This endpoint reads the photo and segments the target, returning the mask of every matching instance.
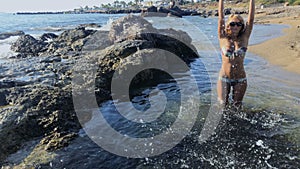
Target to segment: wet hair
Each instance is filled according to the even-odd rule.
[[[245,25],[243,17],[239,15],[233,14],[231,14],[228,18],[228,19],[226,23],[226,28],[225,26],[226,30],[226,34],[229,35],[231,34],[229,28],[230,27],[229,23],[234,19],[238,19],[240,23],[241,21],[242,25],[242,26],[240,31],[238,35],[239,37],[244,31]]]

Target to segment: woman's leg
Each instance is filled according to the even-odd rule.
[[[222,79],[224,78],[219,78],[218,82],[217,83],[217,89],[218,99],[220,103],[221,104],[225,106],[228,105],[229,101],[230,86],[230,83],[229,83],[225,81],[225,83]]]
[[[247,80],[244,80],[241,82],[236,83],[233,87],[233,105],[237,107],[238,108],[242,105],[242,101],[246,91],[247,87]]]

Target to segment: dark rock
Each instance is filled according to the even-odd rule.
[[[212,12],[213,13],[211,10],[207,12],[207,16],[212,16]]]
[[[15,82],[10,80],[4,80],[6,81],[2,81],[0,82],[0,86],[3,90],[3,88],[8,88],[15,87]]]
[[[171,8],[171,11],[175,11],[177,13],[181,16],[190,15],[190,14],[182,10],[177,6],[173,7],[175,8]]]
[[[66,132],[60,133],[56,132],[46,137],[41,140],[40,144],[45,144],[45,150],[52,151],[65,147],[67,147],[69,144],[69,142],[76,138],[79,135],[76,133],[64,133]]]
[[[86,37],[95,32],[96,31],[90,30],[85,30],[85,28],[84,27],[80,27],[75,29],[69,30],[67,30],[62,33],[57,37],[55,41],[59,43],[61,42],[65,42],[68,46],[69,45],[74,42],[80,39],[82,39]]]
[[[241,14],[239,15],[244,14],[248,14],[248,11],[244,9],[245,10],[241,9],[243,10],[238,10],[234,11],[234,14]]]
[[[213,10],[212,12],[212,16],[218,16],[218,10]]]
[[[193,16],[197,16],[202,15],[202,12],[197,10],[190,10],[186,9],[188,10],[184,10],[182,15],[185,16],[190,16],[188,15]]]
[[[47,63],[60,62],[61,61],[61,57],[57,56],[50,56],[40,61],[40,63]]]
[[[92,51],[105,49],[107,47],[113,45],[113,43],[109,38],[109,31],[97,31],[91,36],[89,38],[84,45],[82,49],[84,51]]]
[[[37,56],[40,51],[41,53],[46,45],[46,43],[42,41],[40,41],[36,39],[30,35],[26,34],[28,35],[23,35],[18,38],[17,41],[12,44],[11,49],[12,51],[26,54],[31,55]]]
[[[39,38],[43,41],[47,41],[52,40],[58,37],[56,34],[52,33],[45,33]]]
[[[231,12],[231,8],[227,8],[225,9],[224,10],[224,15],[229,15],[233,12]]]
[[[26,34],[22,31],[16,31],[14,32],[0,33],[0,40],[6,39],[12,36],[18,36]]]
[[[28,86],[26,87],[21,87],[9,89],[9,93],[6,98],[10,103],[15,105],[12,107],[2,108],[0,116],[1,127],[0,134],[0,153],[0,162],[9,154],[18,150],[21,145],[25,142],[37,137],[40,137],[46,135],[51,135],[51,133],[70,133],[68,134],[54,134],[55,136],[52,141],[47,141],[52,143],[48,146],[50,150],[57,149],[66,144],[71,138],[75,136],[73,133],[80,128],[80,124],[78,122],[72,106],[72,95],[70,90],[68,91],[56,88],[37,86]],[[58,144],[51,144],[55,142]]]
[[[67,53],[71,50],[70,46],[67,46],[63,43],[59,43],[52,41],[54,42],[49,42],[47,46],[47,50],[45,54],[43,55],[61,55],[61,54],[63,55]]]
[[[219,16],[219,11],[217,9],[214,14],[214,16]]]
[[[174,16],[179,17],[193,15],[201,15],[201,13],[196,12],[198,11],[187,9],[183,10],[177,6],[176,6],[172,8],[166,8],[161,6],[159,7],[152,6],[146,9],[147,10],[142,11],[142,16],[158,16],[162,17],[169,16]],[[155,14],[158,13],[160,14]]]
[[[155,32],[156,30],[152,25],[152,24],[141,17],[139,16],[132,15],[128,15],[126,16],[121,18],[117,20],[112,23],[111,28],[109,32],[109,39],[114,43],[132,39],[136,38],[136,35],[141,33],[148,32]]]
[[[158,10],[158,12],[162,13],[166,13],[172,15],[173,16],[180,17],[181,19],[182,15],[176,11],[171,9],[167,9],[163,7],[159,7]]]
[[[0,86],[1,91],[0,89],[0,106],[4,106],[9,104],[8,103],[6,99],[7,94],[8,96],[8,91],[7,90],[3,90],[2,86],[1,88]]]
[[[82,48],[87,40],[86,38],[96,32],[95,30],[87,30],[83,27],[78,27],[78,28],[70,30],[65,31],[57,37],[54,41],[55,42],[49,43],[47,50],[47,53],[50,54],[54,53],[55,54],[60,55],[64,55],[68,53],[70,51],[81,51]]]
[[[144,12],[144,10],[141,14],[142,17],[166,17],[170,15],[167,13],[153,12]]]
[[[15,55],[14,55],[8,58],[11,59],[22,58],[26,58],[27,56],[28,55],[23,53],[19,53]]]
[[[65,31],[58,36],[52,33],[46,33],[41,36],[39,41],[33,37],[29,35],[25,35],[20,37],[17,41],[12,44],[11,49],[12,50],[19,53],[13,58],[24,58],[30,56],[47,56],[51,55],[62,56],[67,54],[73,51],[81,51],[87,40],[89,36],[96,32],[96,30],[87,30],[83,27],[78,27],[78,28],[70,30]]]
[[[9,88],[19,86],[24,86],[28,84],[28,83],[24,81],[10,80],[3,80],[5,81],[0,81],[0,87],[3,88]]]
[[[101,26],[101,25],[94,23],[91,23],[87,24],[81,24],[77,27],[79,28],[81,27],[88,28],[100,28]]]
[[[157,12],[157,10],[158,12],[157,7],[153,6],[149,7],[146,9],[146,12]]]
[[[192,40],[187,33],[179,30],[179,31],[172,29],[157,29],[153,27],[151,23],[139,16],[131,15],[127,16],[119,19],[112,23],[112,25],[109,34],[109,38],[113,43],[120,42],[127,40],[146,40],[151,42],[155,44],[162,44],[164,40],[165,42],[173,41],[171,42],[178,41],[174,43],[175,46],[170,46],[175,49],[176,43],[178,42],[182,42],[186,45],[193,49],[195,48],[191,45]],[[158,39],[161,38],[163,39]]]
[[[112,46],[105,48],[102,52],[90,57],[99,57],[95,63],[97,63],[100,70],[96,76],[97,91],[97,100],[100,102],[110,98],[110,80],[116,70],[120,65],[120,63],[125,61],[130,56],[134,55],[138,52],[140,56],[157,55],[156,62],[161,63],[164,65],[172,65],[174,61],[158,56],[165,56],[167,53],[157,53],[157,50],[161,49],[172,53],[176,55],[189,65],[194,59],[199,57],[195,49],[191,44],[192,40],[185,32],[172,29],[156,29],[148,22],[139,16],[131,15],[119,19],[114,22],[109,33],[110,37],[114,44]],[[140,75],[133,84],[140,84],[150,77],[155,77],[153,71],[146,71]],[[126,66],[135,65],[141,65],[145,62],[137,58],[130,61],[131,64],[127,64],[124,68],[126,71]],[[166,79],[165,77],[161,77],[158,74],[158,79]],[[93,60],[92,58],[87,60]],[[121,70],[122,68],[117,69]]]

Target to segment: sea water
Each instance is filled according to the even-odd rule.
[[[196,16],[180,18],[147,18],[156,28],[167,28],[180,29],[187,32],[191,36],[193,44],[201,57],[192,63],[191,70],[198,84],[201,98],[199,115],[194,126],[184,139],[173,148],[159,155],[134,159],[124,157],[113,154],[103,149],[88,138],[85,132],[81,130],[78,138],[67,147],[57,152],[55,158],[44,165],[56,168],[96,168],[218,168],[299,168],[300,148],[300,120],[299,111],[300,101],[299,75],[287,72],[278,67],[271,65],[264,59],[248,52],[245,61],[245,67],[248,79],[248,88],[244,100],[244,111],[238,113],[234,112],[230,115],[221,119],[215,132],[206,142],[199,142],[199,137],[206,115],[213,103],[212,100],[216,99],[216,84],[221,62],[218,46],[217,31],[217,18],[202,18]],[[110,18],[115,19],[124,15],[83,14],[79,15],[21,15],[1,14],[3,23],[0,28],[0,32],[6,32],[22,30],[26,33],[39,34],[50,31],[54,32],[75,27],[79,24],[90,23],[106,24]],[[159,84],[157,88],[162,90],[173,98],[165,113],[164,117],[169,117],[161,123],[145,126],[141,125],[139,130],[136,125],[131,125],[118,114],[111,101],[104,102],[99,109],[115,128],[120,132],[133,137],[140,137],[147,136],[147,132],[160,128],[164,129],[176,119],[176,112],[180,105],[179,90],[174,82]],[[279,35],[285,26],[275,25],[255,25],[250,41],[250,45],[259,43]],[[155,88],[146,89],[141,95],[132,99],[133,104],[137,107],[149,107],[148,94]],[[17,164],[22,160],[13,155],[7,160]],[[116,103],[120,104],[124,110],[130,111],[132,107],[127,103]],[[2,41],[3,46],[10,44],[14,39]],[[121,145],[122,141],[111,137],[111,141]],[[90,126],[102,125],[97,123]],[[15,21],[13,23],[7,20]],[[153,100],[159,102],[161,100]]]
[[[53,32],[77,27],[80,24],[84,24],[95,23],[101,25],[105,25],[109,19],[115,19],[125,15],[126,14],[46,14],[24,15],[20,15],[9,13],[0,13],[1,26],[0,27],[0,33],[17,31],[21,30],[29,34],[38,34],[43,33],[48,31]]]
[[[93,23],[104,26],[110,21],[123,16],[126,14],[46,14],[24,15],[19,15],[11,13],[0,13],[0,33],[6,33],[18,31],[22,31],[26,34],[29,34],[35,37],[41,36],[44,33],[54,33],[58,35],[63,31],[68,29],[72,29],[82,24],[88,24]],[[7,39],[0,40],[0,63],[3,62],[3,58],[8,58],[16,54],[9,49],[11,45],[19,36],[12,36]]]

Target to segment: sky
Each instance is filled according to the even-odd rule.
[[[0,12],[14,13],[15,12],[28,12],[49,11],[63,11],[72,10],[76,8],[88,6],[91,7],[95,6],[99,6],[102,4],[112,3],[116,0],[0,0]],[[132,1],[130,0],[123,0],[126,2]]]

